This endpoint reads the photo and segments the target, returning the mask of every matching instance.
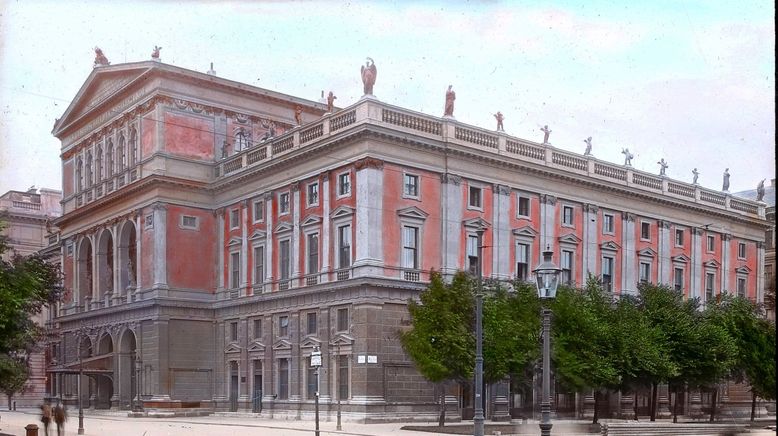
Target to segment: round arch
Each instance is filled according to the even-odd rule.
[[[98,294],[100,298],[104,298],[113,294],[114,258],[114,244],[112,232],[108,229],[104,229],[99,235],[97,239],[96,261],[97,265],[98,289]]]
[[[88,309],[87,305],[93,294],[93,282],[92,278],[93,264],[93,254],[91,238],[85,237],[80,240],[78,247],[77,272],[78,305]]]
[[[136,281],[137,273],[137,230],[134,222],[127,220],[120,227],[118,243],[118,252],[119,286],[119,290],[133,290],[137,285]]]

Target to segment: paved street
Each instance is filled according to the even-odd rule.
[[[170,436],[189,435],[227,436],[248,435],[277,436],[291,436],[314,435],[314,425],[312,421],[277,420],[243,417],[187,417],[162,419],[158,418],[129,418],[118,412],[103,412],[98,414],[86,414],[84,421],[85,435],[104,436]],[[436,433],[400,430],[404,423],[382,424],[361,424],[346,422],[342,425],[344,431],[335,431],[335,422],[321,422],[320,427],[321,436],[345,435],[366,436],[398,435],[405,436],[432,436]],[[0,434],[25,435],[24,427],[29,423],[41,424],[36,410],[23,410],[14,412],[0,411]],[[71,410],[71,415],[66,426],[66,436],[77,435],[77,411]],[[564,430],[564,423],[556,423],[553,433],[557,435],[575,436]],[[774,435],[775,431],[763,430],[753,430],[747,435],[754,436]],[[53,426],[49,433],[54,436],[57,432]],[[39,435],[44,436],[41,428]]]

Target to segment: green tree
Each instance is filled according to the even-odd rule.
[[[445,419],[445,395],[444,382],[469,380],[473,372],[475,356],[475,340],[473,332],[474,308],[474,296],[471,278],[463,272],[456,273],[450,284],[446,284],[440,273],[432,271],[428,288],[420,293],[418,302],[412,299],[407,303],[412,323],[411,329],[400,333],[402,347],[414,362],[417,369],[424,377],[432,382],[441,384],[441,390],[439,425],[443,426]]]
[[[29,376],[28,367],[24,359],[12,357],[6,354],[0,354],[0,390],[7,396],[8,404],[8,409],[11,410],[12,406],[12,399],[15,394],[22,391]]]

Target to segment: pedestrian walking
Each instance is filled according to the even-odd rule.
[[[52,415],[52,409],[49,400],[44,400],[44,403],[40,406],[41,410],[41,420],[43,424],[44,430],[44,435],[49,436],[49,425],[51,421]]]
[[[67,419],[67,413],[64,405],[59,400],[54,409],[54,418],[57,428],[57,436],[64,436],[65,432],[64,428],[64,424]]]

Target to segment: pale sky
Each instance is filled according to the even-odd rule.
[[[693,167],[699,169],[701,185],[721,190],[723,169],[730,167],[732,192],[755,188],[760,179],[775,178],[775,10],[773,1],[653,1],[393,2],[348,2],[150,1],[143,2],[0,0],[0,193],[34,186],[61,189],[60,144],[50,133],[55,119],[61,116],[93,68],[94,46],[100,46],[112,65],[149,59],[153,46],[160,45],[162,62],[205,73],[212,61],[218,76],[316,101],[322,92],[333,91],[341,108],[356,102],[363,93],[359,70],[368,55],[375,60],[379,73],[373,93],[382,101],[440,117],[443,113],[445,90],[450,83],[457,94],[454,115],[459,122],[495,129],[494,112],[502,111],[507,134],[540,142],[544,123],[552,130],[550,141],[557,148],[584,153],[584,139],[591,136],[595,158],[623,164],[622,147],[634,153],[633,167],[658,175],[660,158],[668,161],[667,177],[691,183]]]

